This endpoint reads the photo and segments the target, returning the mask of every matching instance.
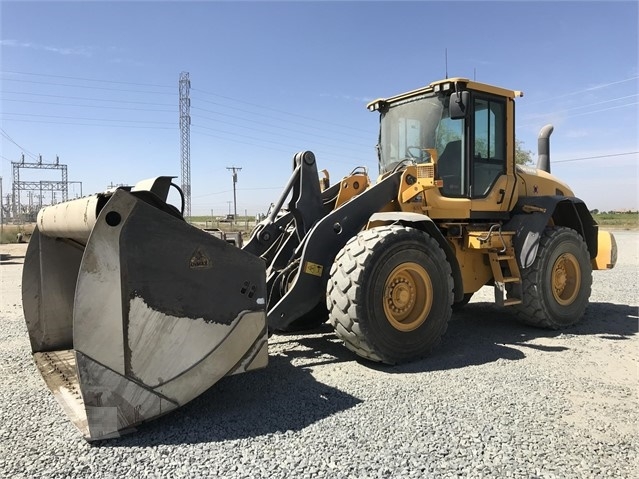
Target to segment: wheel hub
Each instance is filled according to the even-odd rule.
[[[383,305],[386,316],[390,324],[395,328],[401,331],[412,331],[424,323],[432,306],[433,287],[429,275],[423,267],[416,263],[404,263],[393,270],[385,282]]]
[[[399,278],[391,283],[389,296],[387,300],[388,305],[395,313],[400,314],[404,313],[414,305],[415,299],[415,290],[413,285],[404,278]]]
[[[554,299],[560,304],[565,306],[572,304],[577,297],[581,286],[581,272],[578,261],[574,255],[570,253],[565,253],[558,257],[553,266],[551,274],[552,292]]]

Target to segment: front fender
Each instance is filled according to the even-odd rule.
[[[444,251],[451,267],[454,283],[454,290],[455,302],[462,301],[464,293],[463,282],[460,268],[457,259],[453,250],[448,242],[432,219],[426,215],[409,212],[380,212],[372,215],[369,220],[369,224],[374,223],[382,223],[389,224],[398,223],[404,226],[412,226],[425,232],[435,239]]]

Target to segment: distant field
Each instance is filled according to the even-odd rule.
[[[226,232],[230,232],[241,231],[245,237],[250,233],[255,225],[255,218],[250,216],[248,217],[238,217],[238,219],[233,222],[220,220],[216,218],[212,218],[209,216],[194,216],[190,218],[189,223],[201,228],[217,228]]]
[[[216,217],[206,216],[193,216],[189,218],[191,223],[209,223],[209,225],[212,221],[216,224],[218,223],[225,224],[231,224],[230,222],[222,220]],[[243,216],[239,216],[235,223],[240,224],[245,224],[247,221],[254,224],[255,220],[255,216],[249,216],[245,217]]]
[[[618,213],[612,214],[604,213],[592,215],[596,222],[601,226],[618,228],[623,229],[639,229],[639,215],[638,211],[633,213]]]
[[[255,225],[255,217],[250,216],[246,217],[240,217],[234,222],[230,222],[219,220],[215,218],[212,220],[210,216],[193,216],[190,222],[196,226],[202,228],[218,228],[224,232],[241,231],[244,237],[248,236]],[[613,214],[605,213],[601,213],[593,215],[596,222],[602,227],[612,229],[639,230],[639,213],[619,213]],[[34,228],[34,224],[14,225],[10,225],[4,224],[2,230],[2,234],[0,239],[0,243],[12,243],[16,242],[17,234],[20,232],[28,238]]]
[[[2,226],[2,231],[0,239],[0,243],[13,243],[17,242],[17,234],[21,233],[26,240],[30,236],[34,228],[34,224],[12,225],[8,225],[6,224]]]

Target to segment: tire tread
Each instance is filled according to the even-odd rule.
[[[565,227],[555,226],[546,229],[540,241],[538,252],[538,256],[533,264],[528,268],[522,270],[523,300],[521,304],[514,306],[515,315],[520,322],[533,326],[555,330],[568,327],[578,321],[585,310],[587,302],[578,318],[572,324],[561,324],[554,321],[546,303],[538,292],[543,276],[542,269],[547,257],[554,252],[549,246],[561,235],[572,236],[578,243],[582,254],[589,258],[589,254],[585,241],[575,230]],[[591,280],[581,286],[586,288],[586,298],[590,298],[591,290]]]
[[[397,225],[390,225],[362,231],[349,240],[345,246],[338,254],[330,270],[330,278],[327,285],[327,307],[329,311],[329,321],[338,337],[343,340],[347,348],[360,356],[374,361],[395,364],[397,360],[376,350],[369,340],[363,335],[357,316],[357,291],[362,283],[363,276],[371,264],[373,252],[384,247],[389,237],[407,228]],[[453,284],[452,271],[444,252],[434,238],[424,235],[424,238],[439,257],[438,259],[445,265],[451,304]],[[437,338],[430,347],[429,351],[441,341],[441,336],[445,333],[450,313],[436,334]]]

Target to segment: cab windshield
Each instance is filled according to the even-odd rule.
[[[381,114],[380,121],[380,133],[378,149],[380,174],[387,173],[405,162],[420,163],[430,161],[430,156],[425,149],[436,149],[440,158],[447,144],[458,141],[460,145],[463,135],[463,120],[451,120],[449,116],[448,105],[450,97],[439,94],[431,93],[393,104],[387,111]]]

